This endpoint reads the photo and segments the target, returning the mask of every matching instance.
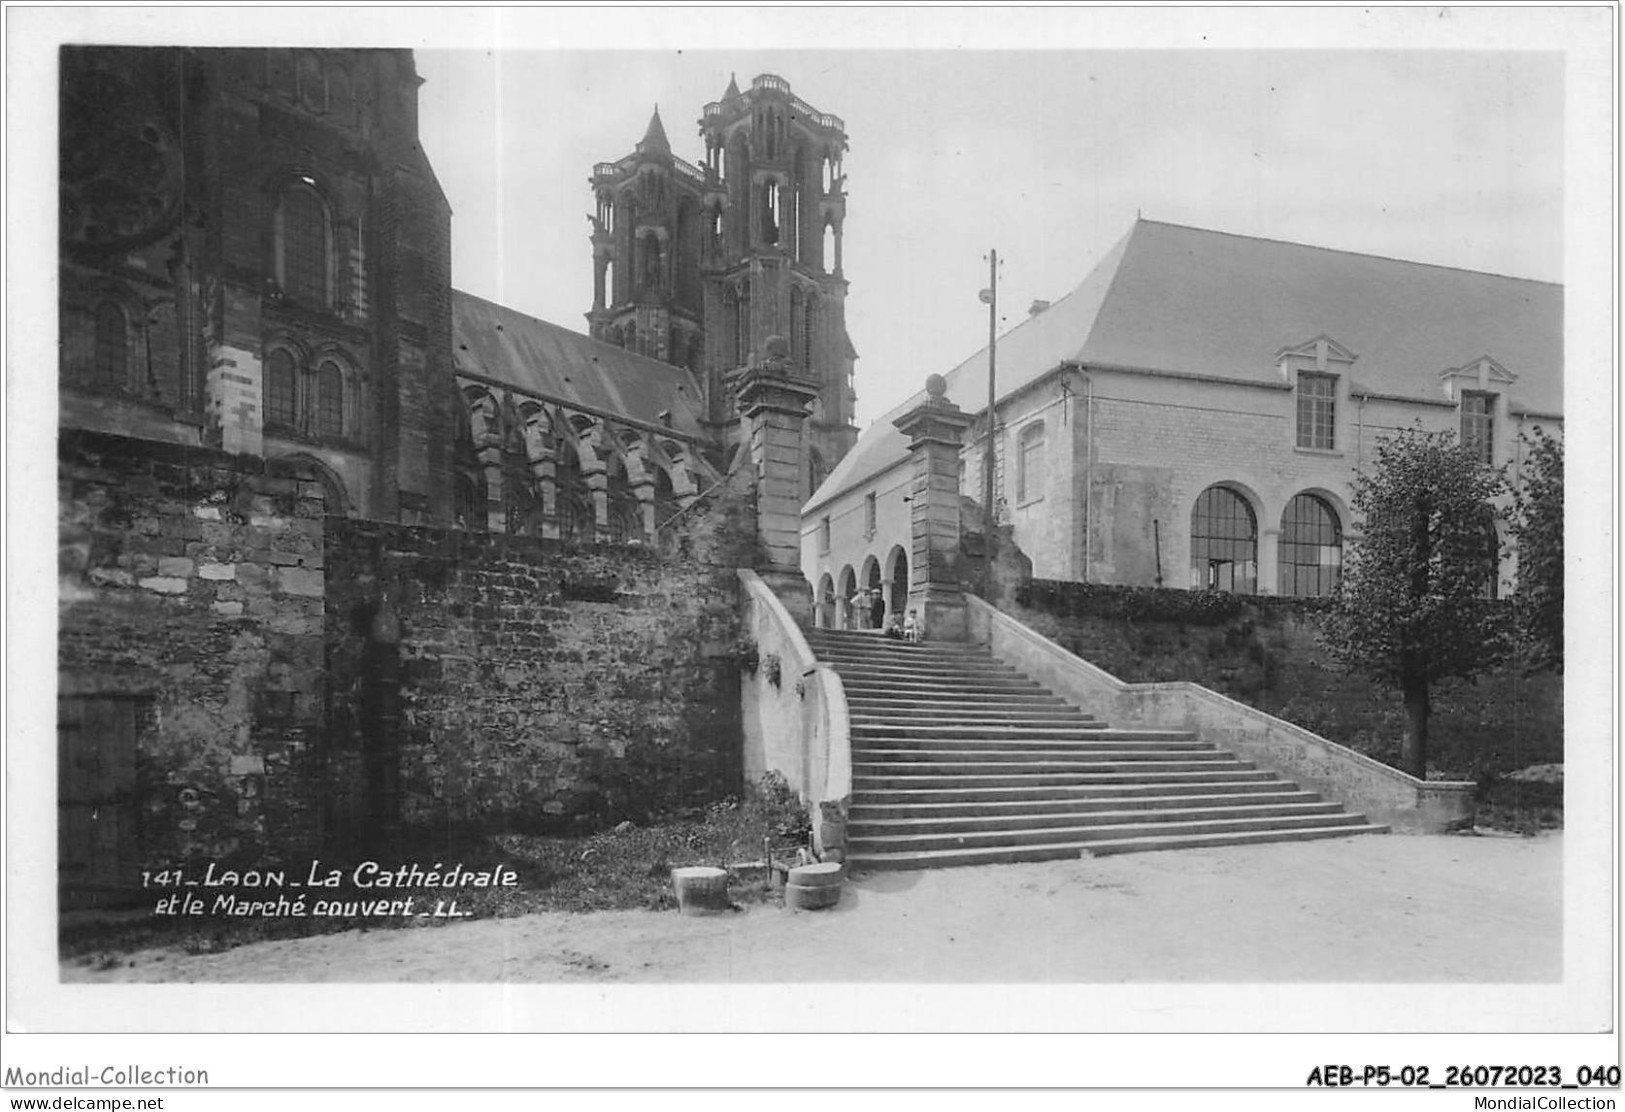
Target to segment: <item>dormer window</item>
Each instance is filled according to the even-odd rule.
[[[1296,401],[1297,419],[1297,447],[1332,451],[1336,446],[1335,428],[1337,380],[1333,375],[1310,372],[1299,372],[1297,376]]]
[[[1322,335],[1304,343],[1278,351],[1275,356],[1282,383],[1293,387],[1295,398],[1295,445],[1299,450],[1332,452],[1338,449],[1338,397],[1344,388],[1343,383],[1357,356],[1328,336]]]
[[[1461,396],[1461,427],[1460,438],[1463,446],[1483,463],[1494,465],[1494,418],[1496,395],[1478,391],[1464,391]]]
[[[1517,380],[1517,375],[1490,356],[1483,355],[1459,367],[1449,368],[1439,374],[1446,397],[1457,404],[1460,417],[1460,443],[1482,461],[1490,466],[1495,463],[1495,425],[1497,408],[1501,405],[1505,391],[1510,390]]]

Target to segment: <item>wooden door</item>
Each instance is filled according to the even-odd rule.
[[[58,731],[59,745],[59,892],[63,910],[127,903],[139,892],[135,757],[138,716],[145,700],[125,696],[103,697],[59,697]]]

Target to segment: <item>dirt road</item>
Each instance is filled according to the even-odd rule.
[[[671,912],[549,913],[436,927],[356,932],[258,944],[206,956],[145,950],[108,969],[92,958],[63,964],[63,982],[851,982],[1011,983],[1020,982],[1555,982],[1562,974],[1562,836],[1530,838],[1389,835],[1292,844],[1166,852],[1047,863],[869,875],[848,883],[837,909],[795,913],[769,904],[713,918],[687,918]]]

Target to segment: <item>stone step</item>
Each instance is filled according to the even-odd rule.
[[[1143,767],[1103,766],[1098,771],[1010,772],[1001,774],[995,771],[974,775],[939,771],[915,774],[870,774],[853,767],[854,799],[862,793],[914,788],[1032,788],[1126,784],[1150,784],[1220,782],[1253,775],[1273,777],[1273,773],[1253,769],[1239,761],[1234,766],[1181,768],[1177,766],[1163,766],[1152,772]]]
[[[939,665],[953,667],[984,665],[1000,665],[1004,663],[985,651],[977,652],[949,652],[926,649],[831,646],[814,642],[810,644],[820,659],[829,662],[867,662],[915,665]]]
[[[901,712],[889,707],[866,705],[856,707],[849,703],[850,721],[855,724],[892,725],[903,723],[955,725],[985,725],[1000,726],[1033,725],[1068,726],[1076,728],[1107,729],[1106,723],[1078,711],[1058,708],[1005,708],[977,711],[941,707]]]
[[[1085,756],[1109,750],[1115,751],[1153,753],[1202,753],[1219,752],[1213,744],[1200,741],[1174,742],[1160,740],[1125,738],[1118,732],[1102,727],[1084,735],[1089,740],[1032,740],[914,737],[860,738],[864,750],[876,755],[875,759],[913,759],[913,755],[922,752],[942,752],[1012,754],[1014,760],[1026,756],[1068,757]]]
[[[1342,815],[1339,803],[1322,801],[1271,803],[1224,801],[1220,803],[1197,806],[1178,803],[1162,808],[1129,808],[1078,813],[1072,811],[990,816],[915,816],[881,819],[855,817],[849,820],[848,835],[855,841],[908,835],[975,834],[1059,828],[1079,829],[1096,826],[1117,826],[1139,822],[1179,823],[1220,820]]]
[[[991,743],[964,741],[958,745],[924,740],[915,748],[902,748],[896,745],[875,745],[854,737],[851,760],[875,767],[903,767],[946,761],[956,765],[962,762],[995,761],[1026,767],[1049,762],[1105,761],[1233,761],[1236,755],[1195,740],[1179,749],[1156,740],[1136,743],[1088,743],[1084,741],[995,741]]]
[[[1016,696],[1003,697],[978,694],[957,695],[946,693],[927,699],[906,698],[900,699],[873,692],[855,693],[848,690],[847,699],[849,709],[856,711],[891,715],[907,718],[918,712],[933,712],[949,716],[958,711],[969,713],[1020,713],[1031,711],[1047,714],[1057,713],[1061,716],[1077,715],[1093,723],[1106,724],[1102,719],[1069,706],[1058,706],[1042,697]]]
[[[1049,696],[1052,692],[1029,680],[1019,677],[1005,679],[980,677],[960,679],[914,679],[905,681],[893,678],[838,673],[845,689],[859,693],[883,695],[891,694],[906,697],[929,697],[941,694],[967,693],[989,695],[1016,695],[1031,694]]]
[[[962,819],[1033,815],[1090,814],[1107,811],[1129,811],[1184,807],[1267,806],[1324,802],[1318,793],[1293,789],[1288,784],[1279,791],[1249,791],[1205,792],[1193,785],[1186,794],[1176,794],[1181,786],[1171,785],[1141,793],[1120,790],[1101,795],[1048,797],[1030,799],[879,803],[853,801],[849,819],[850,825],[898,819]]]
[[[808,642],[821,659],[837,657],[852,659],[873,659],[956,662],[970,660],[990,661],[994,659],[986,647],[954,646],[944,643],[913,645],[883,638],[865,638],[856,642],[834,641],[810,636]]]
[[[858,695],[848,693],[848,707],[854,711],[875,712],[880,711],[902,715],[951,715],[957,713],[1003,713],[1016,710],[1026,713],[1060,717],[1080,717],[1093,721],[1095,717],[1054,696],[1029,695],[998,698],[967,695],[951,699],[902,699],[887,695],[870,694]]]
[[[1117,823],[1080,823],[1050,828],[1024,828],[939,834],[894,834],[848,838],[852,854],[1068,843],[1080,843],[1175,835],[1192,835],[1295,830],[1302,828],[1325,828],[1363,824],[1364,816],[1344,813],[1297,815],[1262,818],[1217,818],[1163,821],[1156,812],[1140,812]]]
[[[959,725],[933,722],[909,723],[889,722],[852,729],[852,739],[895,739],[910,738],[1032,741],[1071,740],[1100,742],[1104,740],[1188,742],[1197,740],[1194,732],[1170,730],[1129,730],[1085,724],[984,725],[976,724]]]
[[[1270,771],[1256,770],[1250,772],[1213,774],[1167,774],[1155,776],[1099,778],[1093,783],[990,785],[956,778],[949,784],[927,786],[906,779],[901,786],[866,786],[861,790],[854,785],[853,807],[935,804],[954,805],[973,804],[1022,804],[1059,801],[1132,799],[1165,795],[1204,795],[1264,793],[1296,789],[1296,784],[1281,780]]]
[[[830,664],[838,671],[846,671],[882,674],[935,675],[963,675],[978,674],[1001,675],[1023,675],[1018,670],[990,658],[931,661],[896,660],[888,658],[862,658],[820,657],[821,662]]]
[[[970,759],[968,754],[944,753],[938,757],[901,762],[889,758],[877,761],[858,759],[855,752],[852,767],[854,779],[957,776],[967,777],[1027,775],[1038,776],[1072,774],[1080,775],[1145,772],[1161,773],[1248,769],[1251,765],[1223,752],[1167,755],[1113,750],[1076,758],[1053,757],[1046,754],[1020,761],[992,759]]]
[[[994,744],[1013,743],[1051,743],[1082,747],[1131,742],[1182,749],[1194,746],[1204,749],[1216,748],[1211,743],[1202,742],[1194,732],[1151,729],[1126,729],[1089,721],[1057,725],[1047,720],[1025,725],[997,724],[990,728],[980,724],[958,724],[952,721],[903,723],[890,719],[882,725],[864,725],[862,736],[872,743],[892,742],[896,743],[966,741]]]
[[[1150,836],[1060,843],[922,851],[851,853],[846,860],[854,871],[899,870],[983,864],[1027,862],[1168,849],[1279,843],[1387,832],[1387,826],[1370,824],[1302,828],[1288,831],[1237,831],[1212,834],[1166,833]]]

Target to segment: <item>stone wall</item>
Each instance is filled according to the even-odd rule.
[[[324,516],[323,485],[312,470],[250,456],[76,431],[60,441],[59,748],[63,773],[64,845],[102,887],[128,886],[136,868],[208,862],[258,866],[381,845],[414,829],[575,827],[735,793],[741,787],[738,566],[754,558],[754,505],[746,489],[714,494],[655,547],[570,547],[559,542]]]
[[[258,861],[311,850],[324,833],[317,788],[322,717],[323,507],[321,484],[295,467],[205,449],[143,443],[84,432],[62,435],[59,465],[60,515],[58,694],[65,716],[88,704],[118,712],[134,732],[133,776],[88,787],[91,795],[108,800],[138,836],[137,862],[150,866],[200,859]],[[63,762],[77,759],[65,741]]]
[[[733,537],[746,508],[727,501],[690,521],[688,532],[664,547],[572,546],[557,541],[355,521],[329,522],[328,664],[333,696],[332,746],[356,754],[374,791],[353,801],[346,820],[377,837],[415,830],[565,829],[622,817],[642,819],[667,806],[718,798],[741,788],[739,668],[734,650],[742,629]]]
[[[1371,821],[1408,833],[1437,833],[1472,825],[1474,782],[1460,779],[1424,781],[1294,724],[1190,682],[1127,683],[1065,649],[1009,615],[972,596],[967,602],[973,640],[988,644],[994,656],[1105,721],[1118,725],[1188,730],[1247,761],[1364,814]]]
[[[1129,683],[1194,682],[1378,759],[1397,766],[1406,716],[1398,694],[1340,668],[1319,641],[1317,612],[1322,601],[1074,584],[1048,584],[1034,580],[1004,609],[1020,622],[1097,667]],[[1492,669],[1475,682],[1449,681],[1434,686],[1430,724],[1430,766],[1447,775],[1469,778],[1563,760],[1563,682],[1558,674],[1523,675],[1511,666]]]

